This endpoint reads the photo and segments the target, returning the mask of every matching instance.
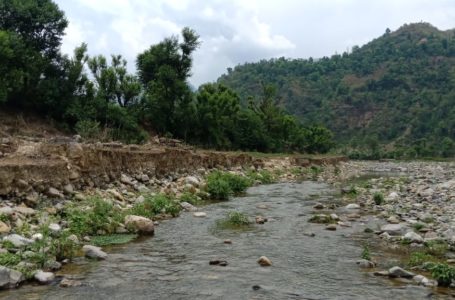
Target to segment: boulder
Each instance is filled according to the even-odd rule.
[[[55,279],[55,277],[54,273],[50,272],[45,272],[41,270],[38,270],[34,275],[34,279],[40,283],[41,284],[47,284],[51,282]]]
[[[197,207],[196,207],[191,204],[187,202],[180,202],[180,206],[186,211],[191,212],[197,211]]]
[[[14,213],[14,209],[8,206],[3,206],[5,207],[0,207],[0,215],[6,215],[8,216]]]
[[[337,225],[335,224],[329,224],[324,228],[327,230],[332,231],[336,231],[337,229]]]
[[[60,199],[64,198],[63,194],[58,190],[56,188],[50,187],[47,191],[47,195],[52,198],[60,198]]]
[[[389,276],[389,277],[398,278],[412,278],[416,275],[411,272],[405,270],[400,267],[396,266],[394,266],[388,270]]]
[[[401,224],[388,224],[381,226],[381,227],[380,231],[388,233],[390,235],[395,236],[402,235],[404,230],[404,226]]]
[[[74,188],[72,184],[68,184],[64,186],[63,189],[64,193],[71,195],[74,194]]]
[[[189,184],[196,188],[199,187],[200,183],[200,182],[196,177],[192,176],[187,176],[185,179],[185,184]]]
[[[272,264],[271,260],[269,259],[265,256],[261,256],[258,260],[259,261],[257,261],[260,266],[271,266]]]
[[[85,245],[82,248],[82,252],[83,250],[84,254],[86,257],[100,260],[103,260],[107,258],[107,253],[106,253],[99,247],[98,247],[91,245]]]
[[[411,242],[412,243],[423,243],[424,241],[424,239],[418,234],[412,231],[408,231],[404,236],[403,239]]]
[[[3,266],[0,266],[0,287],[1,289],[8,288],[12,288],[16,287],[22,282],[25,280],[25,276],[20,272]]]
[[[29,239],[26,238],[17,234],[12,234],[3,238],[3,241],[8,241],[12,243],[15,247],[20,247],[31,244],[34,242],[33,240]]]
[[[127,215],[125,218],[125,225],[127,229],[131,231],[136,232],[143,234],[153,235],[154,233],[154,225],[153,221],[147,218],[141,216],[131,215]]]
[[[363,259],[356,261],[356,264],[359,265],[360,268],[373,268],[377,265],[375,263],[369,260],[365,259]]]
[[[360,209],[360,205],[355,203],[350,203],[352,204],[349,204],[344,208],[349,209]]]

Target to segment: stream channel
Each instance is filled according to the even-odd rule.
[[[83,282],[81,287],[60,288],[58,283],[43,286],[32,284],[0,293],[0,299],[123,299],[333,299],[428,299],[436,296],[438,300],[445,295],[435,295],[431,289],[375,276],[371,270],[362,270],[355,263],[361,256],[363,242],[366,238],[363,231],[366,226],[363,222],[353,222],[351,227],[340,227],[335,231],[327,231],[322,224],[314,224],[307,222],[314,211],[312,207],[317,202],[335,203],[339,201],[333,189],[328,184],[314,182],[284,183],[251,187],[244,197],[234,198],[227,202],[220,202],[204,206],[199,209],[207,213],[206,218],[195,218],[191,212],[183,212],[180,217],[162,222],[156,229],[155,237],[143,238],[128,244],[106,248],[110,256],[104,261],[91,261],[81,258],[63,268],[58,274],[66,276],[70,275]],[[246,229],[221,229],[216,226],[218,220],[225,218],[227,213],[233,209],[248,214],[252,221],[257,214],[269,219],[264,225],[255,224]],[[256,262],[261,255],[267,256],[274,264],[269,267],[262,267]],[[209,265],[209,261],[214,259],[227,260],[228,266]],[[225,239],[231,239],[233,244],[224,244]],[[343,207],[334,211],[343,215]],[[257,206],[266,205],[269,209],[262,209]],[[308,236],[311,231],[315,237]]]

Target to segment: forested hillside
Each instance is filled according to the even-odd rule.
[[[228,70],[227,74],[220,77],[217,81],[235,90],[246,104],[249,96],[255,97],[261,93],[262,85],[273,84],[276,88],[281,105],[289,112],[295,115],[305,124],[322,124],[333,130],[340,149],[354,156],[422,157],[427,156],[454,156],[455,149],[455,30],[441,31],[427,23],[417,23],[403,26],[392,33],[388,28],[382,36],[361,47],[353,47],[351,53],[337,54],[319,59],[290,59],[282,58],[244,64]]]

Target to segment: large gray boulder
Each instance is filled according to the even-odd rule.
[[[107,258],[107,253],[106,253],[99,247],[98,247],[91,245],[84,245],[82,249],[86,257],[101,260],[103,260]]]
[[[153,235],[154,233],[154,225],[153,221],[147,218],[141,216],[131,215],[127,215],[125,218],[125,227],[130,231],[137,232],[142,234]]]
[[[8,268],[3,266],[0,266],[0,287],[1,289],[17,287],[20,283],[24,281],[25,279],[24,275],[21,272],[14,270]]]

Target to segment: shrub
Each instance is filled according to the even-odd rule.
[[[438,285],[448,287],[452,282],[455,278],[455,269],[444,263],[438,263],[430,267],[430,270],[433,278],[438,281]]]
[[[196,195],[188,192],[184,192],[179,198],[179,201],[182,202],[187,202],[193,205],[196,205],[200,203],[201,201],[201,199]]]
[[[158,214],[163,213],[167,213],[173,216],[177,216],[180,212],[181,208],[179,204],[173,199],[166,195],[162,194],[152,196],[150,195],[143,197],[145,198],[142,203],[138,203],[134,205],[130,212],[132,214],[141,216],[151,218]]]
[[[82,138],[87,139],[94,139],[99,138],[101,134],[100,123],[96,121],[90,120],[81,120],[76,123],[75,128],[76,131]]]
[[[228,200],[230,195],[237,195],[245,191],[252,184],[252,180],[248,178],[238,175],[225,172],[215,171],[208,175],[207,180],[207,192],[210,193],[211,197],[216,200]]]
[[[230,211],[232,212],[228,212],[227,216],[223,219],[217,222],[218,227],[231,228],[236,228],[243,227],[251,225],[251,223],[247,215],[241,212],[237,211]]]
[[[370,250],[368,245],[364,245],[361,255],[361,258],[367,260],[371,260],[371,255]]]
[[[275,177],[272,172],[271,172],[267,170],[263,170],[259,171],[248,171],[247,174],[248,178],[249,178],[253,181],[258,181],[263,184],[270,184],[276,181]],[[300,169],[296,169],[299,171],[300,171]]]
[[[384,198],[383,194],[379,192],[375,192],[373,196],[373,199],[376,205],[382,205],[384,202]]]

